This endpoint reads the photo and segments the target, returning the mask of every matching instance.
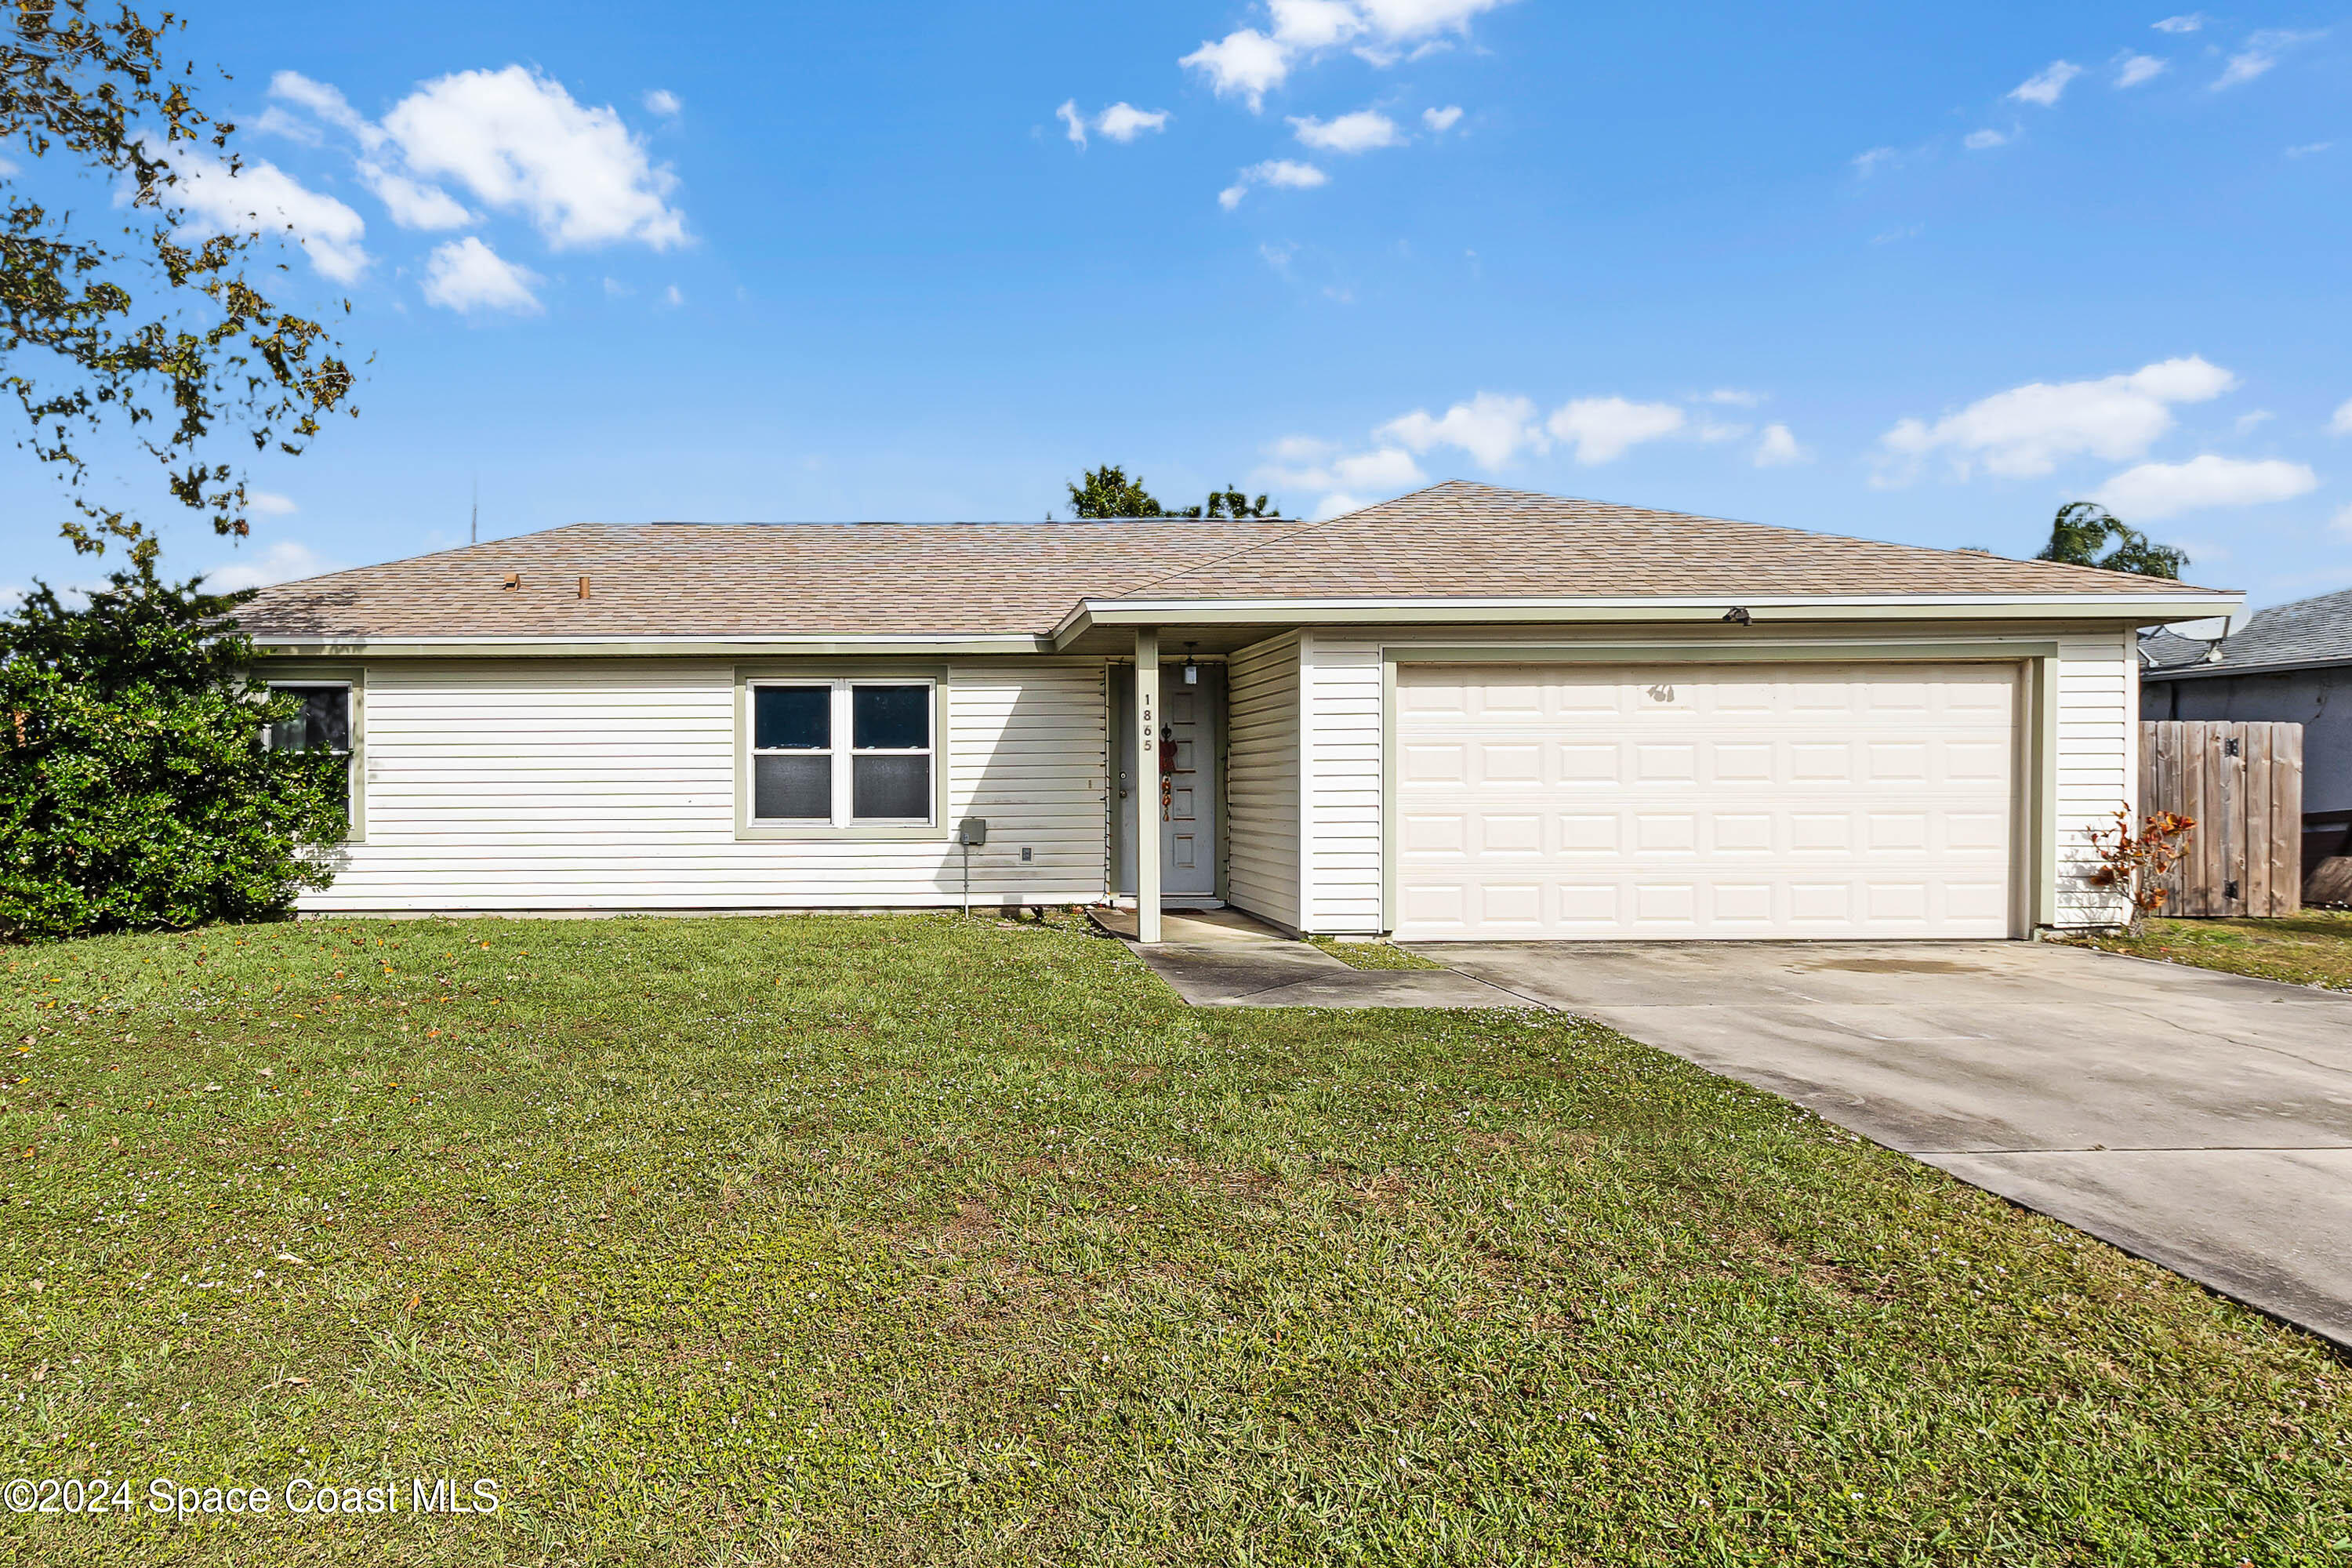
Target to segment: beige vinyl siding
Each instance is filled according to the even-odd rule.
[[[1481,660],[1507,663],[1510,645],[1640,643],[1652,647],[1687,643],[1695,663],[1719,643],[1667,631],[1619,626],[1321,629],[1304,635],[1301,652],[1303,894],[1301,928],[1313,932],[1352,933],[1382,930],[1394,914],[1382,909],[1381,678],[1383,649],[1415,644],[1494,650]],[[2136,799],[2137,676],[2132,630],[2082,630],[2021,622],[1801,628],[1787,634],[1790,642],[1849,641],[1876,645],[2000,638],[2057,644],[2054,788],[2057,921],[2062,928],[2096,924],[2117,919],[2119,900],[2084,881],[2097,863],[2087,833],[2112,825],[2114,812]],[[1759,643],[1771,634],[1759,626],[1742,640]]]
[[[1300,754],[1298,637],[1287,635],[1235,652],[1229,658],[1226,803],[1228,902],[1291,931],[1300,928]]]
[[[495,661],[385,660],[366,666],[367,842],[344,847],[336,883],[300,900],[304,911],[920,907],[955,903],[961,891],[961,851],[950,841],[953,820],[973,815],[990,820],[989,844],[972,854],[973,898],[990,903],[1089,901],[1103,896],[1101,836],[1106,721],[1099,660],[951,660],[941,668],[940,724],[950,811],[936,837],[741,840],[736,834],[737,668],[730,660],[519,658]]]
[[[2063,637],[2057,683],[2057,925],[2063,928],[2109,924],[2124,917],[2126,902],[2111,890],[2090,886],[2084,879],[2100,865],[2088,833],[2114,827],[2116,809],[2136,810],[2138,710],[2137,638],[2130,630]]]

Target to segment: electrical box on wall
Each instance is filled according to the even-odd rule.
[[[957,840],[960,844],[969,847],[983,847],[987,842],[987,822],[984,818],[971,817],[962,819],[958,824]]]

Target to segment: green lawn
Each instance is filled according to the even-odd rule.
[[[1357,969],[1370,971],[1427,971],[1444,969],[1443,964],[1383,941],[1370,942],[1364,941],[1344,942],[1326,937],[1308,938],[1318,949]]]
[[[7,1170],[0,1238],[0,1475],[129,1479],[140,1509],[95,1520],[0,1514],[0,1557],[64,1563],[1812,1563],[2338,1564],[2352,1552],[2352,1370],[2316,1342],[1751,1091],[1598,1029],[1544,1015],[1186,1010],[1118,943],[1074,929],[915,919],[314,923],[0,951]],[[285,1510],[288,1479],[366,1486],[426,1475],[500,1482],[495,1515],[331,1519]],[[145,1510],[150,1479],[273,1489],[271,1515],[170,1523]]]
[[[2149,920],[2138,937],[2099,936],[2078,939],[2083,944],[2137,956],[2190,964],[2293,984],[2352,990],[2352,911],[2311,910],[2290,917],[2239,920]]]

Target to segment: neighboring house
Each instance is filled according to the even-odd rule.
[[[2308,869],[2328,857],[2352,853],[2352,594],[2344,590],[2258,611],[2226,638],[2207,642],[2157,630],[2142,639],[2142,718],[2163,721],[2293,721],[2304,725],[2304,866]]]
[[[1450,482],[1334,519],[948,525],[578,525],[266,589],[245,614],[275,682],[308,691],[319,733],[352,752],[352,832],[332,888],[303,896],[305,911],[646,910],[947,907],[961,896],[964,818],[986,819],[986,844],[968,850],[973,897],[992,907],[1137,899],[1149,933],[1164,906],[1229,903],[1293,931],[1441,938],[2005,937],[2112,919],[2113,896],[2088,884],[2089,832],[2135,798],[2136,627],[2230,613],[2238,598],[2139,576],[1864,541]]]

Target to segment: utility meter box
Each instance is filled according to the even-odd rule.
[[[958,825],[957,838],[959,843],[967,847],[982,847],[987,843],[987,822],[984,818],[969,817],[961,820]]]

